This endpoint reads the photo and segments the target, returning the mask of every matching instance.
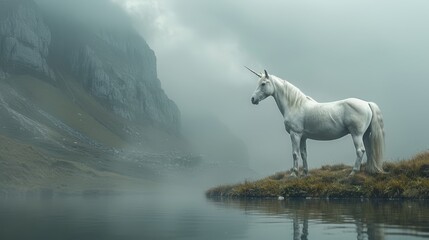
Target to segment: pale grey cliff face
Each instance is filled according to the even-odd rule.
[[[140,36],[129,26],[120,27],[98,26],[94,24],[89,25],[79,19],[79,14],[65,17],[60,14],[53,14],[39,6],[31,0],[1,0],[0,5],[0,78],[4,78],[8,74],[28,74],[54,81],[65,74],[72,75],[89,93],[97,98],[104,106],[123,118],[139,123],[149,123],[172,132],[177,132],[180,124],[180,113],[175,103],[166,96],[157,77],[156,68],[156,58],[154,53]]]
[[[82,84],[93,94],[120,116],[133,121],[139,121],[139,119],[146,119],[172,130],[179,128],[179,111],[175,103],[168,98],[162,89],[156,74],[156,59],[154,53],[140,36],[132,32],[118,32],[106,30],[97,30],[95,31],[82,32],[82,34],[88,34],[87,38],[89,40],[73,46],[70,50],[68,64],[72,73],[81,79]]]
[[[51,35],[49,29],[45,24],[36,5],[33,2],[24,0],[18,0],[14,1],[0,1],[0,59],[3,70],[10,72],[25,72],[36,73],[51,78],[53,77],[53,73],[46,60],[49,52],[49,47],[51,39]]]

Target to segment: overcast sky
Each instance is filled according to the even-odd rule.
[[[158,64],[158,75],[166,92],[179,106],[184,115],[190,112],[210,112],[226,123],[233,132],[246,142],[251,158],[251,167],[263,174],[289,169],[292,165],[291,149],[289,136],[284,130],[281,116],[272,97],[256,106],[250,104],[250,97],[256,86],[257,78],[242,66],[246,65],[260,72],[265,68],[270,73],[290,81],[308,95],[321,102],[337,100],[349,97],[356,97],[376,102],[383,112],[385,121],[387,160],[397,160],[411,156],[418,152],[429,149],[429,13],[429,1],[423,0],[403,1],[387,0],[383,1],[363,0],[350,1],[344,0],[314,1],[302,0],[289,1],[281,0],[260,1],[228,0],[206,1],[196,0],[111,0],[123,8],[130,15],[135,26],[156,53]],[[352,140],[348,136],[340,140],[325,142],[308,141],[309,168],[313,168],[324,164],[343,163],[350,165],[354,163],[355,155]]]

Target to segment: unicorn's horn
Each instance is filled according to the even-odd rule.
[[[262,76],[262,75],[254,71],[246,66],[243,66],[246,68],[250,71],[256,75],[261,78]]]

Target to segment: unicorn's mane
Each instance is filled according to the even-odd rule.
[[[287,102],[289,108],[299,108],[305,100],[309,100],[314,101],[313,99],[307,96],[298,88],[293,85],[287,81],[275,76],[272,75],[269,77],[273,77],[280,85],[277,90],[282,92],[283,96],[286,98]]]

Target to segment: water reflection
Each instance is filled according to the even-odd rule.
[[[293,240],[307,240],[308,238],[308,218],[303,218],[302,223],[303,227],[302,229],[302,233],[300,230],[300,224],[299,222],[300,220],[298,216],[294,216],[293,221]]]
[[[326,227],[321,229],[329,234],[341,234],[352,231],[357,240],[379,240],[390,239],[390,237],[399,237],[399,239],[407,239],[411,237],[429,237],[429,202],[425,201],[390,201],[346,200],[308,200],[298,199],[281,201],[273,200],[226,200],[218,199],[213,201],[218,207],[233,208],[237,208],[243,210],[246,214],[255,215],[259,215],[263,214],[275,218],[285,218],[291,220],[292,224],[293,240],[324,239],[324,237],[318,236],[318,231],[311,232],[312,227],[319,229],[321,224]]]
[[[215,206],[207,203],[203,197],[176,195],[157,194],[138,196],[111,196],[89,197],[57,197],[45,199],[34,198],[12,199],[0,199],[0,239],[17,239],[21,240],[28,239],[36,240],[57,239],[101,240],[178,239],[188,240],[211,239],[240,239],[247,232],[247,223],[242,215],[238,214],[239,210],[233,211],[219,211]]]
[[[179,193],[173,194],[169,191],[165,193],[156,193],[139,196],[62,197],[52,197],[41,199],[31,197],[20,199],[0,199],[0,239],[73,239],[86,240],[101,239],[105,240],[140,239],[182,239],[187,240],[222,239],[287,239],[302,240],[385,239],[415,239],[429,236],[429,202],[346,201],[308,200],[289,200],[285,201],[267,200],[207,200],[203,196]]]

